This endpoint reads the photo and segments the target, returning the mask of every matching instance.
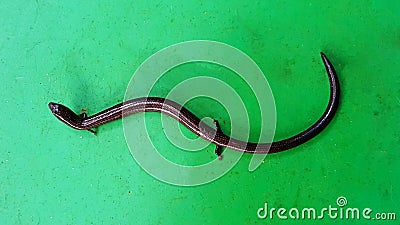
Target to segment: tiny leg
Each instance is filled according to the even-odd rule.
[[[222,160],[223,157],[222,154],[223,151],[222,146],[216,145],[215,153],[218,157],[219,160]],[[218,120],[214,120],[214,123],[216,127],[216,132],[218,133],[222,133],[222,131],[219,124]]]
[[[222,160],[223,159],[222,152],[222,146],[216,145],[215,153],[218,157],[219,160]]]
[[[90,129],[86,130],[94,134],[95,135],[98,133],[96,131],[92,129]]]
[[[81,111],[81,114],[79,114],[79,117],[83,119],[87,118],[87,115],[86,110],[84,107]]]
[[[81,114],[79,114],[79,117],[83,119],[87,118],[87,115],[86,110],[84,107],[81,111]],[[92,129],[89,129],[87,130],[95,135],[98,133],[96,131]]]
[[[214,120],[214,125],[215,123],[217,133],[221,133],[222,131],[220,126],[218,120]]]

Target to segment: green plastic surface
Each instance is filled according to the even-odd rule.
[[[374,212],[394,212],[400,217],[400,124],[400,1],[241,1],[171,1],[167,2],[125,1],[2,1],[0,9],[1,116],[0,121],[0,224],[280,224],[367,224],[375,221],[324,218],[315,220],[301,219],[258,218],[257,211],[266,201],[269,207],[298,208],[312,207],[319,209],[330,206],[338,207],[336,201],[339,196],[347,197],[347,207],[371,208]],[[319,118],[328,102],[329,86],[318,52],[324,51],[335,66],[340,80],[342,96],[338,113],[326,130],[310,141],[290,151],[267,156],[264,163],[254,172],[247,171],[251,156],[245,154],[236,166],[223,177],[211,183],[194,187],[173,186],[159,181],[148,174],[135,162],[126,144],[121,120],[100,127],[97,137],[86,131],[73,130],[57,120],[48,109],[47,102],[54,101],[67,105],[77,112],[86,107],[89,115],[122,101],[132,74],[144,60],[162,48],[181,42],[198,39],[219,41],[234,46],[249,55],[263,70],[271,86],[275,98],[277,114],[276,140],[291,136],[306,128]],[[195,76],[199,74],[228,79],[232,72],[219,66],[193,63],[169,71],[154,94],[162,97],[182,78]],[[224,131],[229,132],[229,114],[217,103],[205,97],[188,103],[187,107],[194,112],[219,120]],[[202,163],[215,159],[211,145],[199,154],[188,154],[171,147],[162,151],[166,158],[179,163]],[[250,110],[257,109],[246,89],[233,81],[233,85],[245,100]],[[161,147],[166,141],[159,120],[155,118],[153,134]],[[259,119],[255,115],[251,121],[251,139],[257,138]],[[184,135],[195,138],[188,130],[181,126]],[[399,224],[398,220],[379,224]]]

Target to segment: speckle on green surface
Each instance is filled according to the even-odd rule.
[[[347,199],[347,207],[373,209],[371,216],[375,218],[378,213],[394,213],[400,217],[400,150],[400,116],[400,5],[399,1],[249,1],[216,2],[212,1],[169,1],[165,2],[125,1],[17,1],[3,1],[0,10],[0,59],[2,95],[0,125],[0,224],[181,224],[310,224],[310,219],[300,219],[258,218],[257,211],[267,203],[269,207],[290,209],[337,207],[337,200],[341,195]],[[248,54],[262,69],[271,86],[275,98],[277,117],[275,139],[282,139],[297,133],[313,123],[323,112],[328,96],[328,83],[319,56],[320,51],[325,52],[336,67],[341,82],[342,96],[339,111],[330,125],[316,138],[290,151],[268,156],[260,167],[252,173],[247,170],[251,157],[245,154],[235,167],[220,179],[204,185],[193,187],[179,187],[160,182],[145,172],[134,160],[125,142],[121,120],[99,127],[99,135],[95,136],[88,132],[73,130],[56,120],[47,108],[47,102],[54,101],[67,105],[77,112],[85,107],[90,115],[122,101],[131,76],[146,58],[167,46],[189,40],[213,40],[229,44]],[[171,86],[186,76],[206,75],[228,79],[231,72],[217,66],[209,66],[194,63],[171,70],[161,82],[156,94],[162,96],[167,94]],[[223,108],[206,99],[199,99],[187,104],[193,111],[218,118],[224,130],[229,130],[230,120]],[[197,154],[184,154],[174,148],[162,150],[170,160],[198,163],[213,159],[213,146],[209,145],[204,151]],[[378,220],[329,218],[326,213],[324,218],[311,221],[317,224],[367,224]],[[238,83],[231,83],[252,109],[251,95]],[[255,115],[251,122],[252,130],[251,138],[257,138],[259,119]],[[163,132],[154,132],[159,139],[162,146],[164,136]],[[397,220],[378,221],[382,224],[399,224]],[[209,103],[216,107],[201,107]],[[154,123],[155,128],[163,129],[159,124]]]

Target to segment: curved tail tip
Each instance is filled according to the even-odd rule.
[[[322,52],[320,52],[321,57],[325,65],[326,66],[330,66],[331,67],[332,66],[329,60],[326,55]]]

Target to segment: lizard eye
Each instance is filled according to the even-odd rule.
[[[48,105],[50,109],[52,112],[53,113],[55,114],[59,112],[59,108],[57,104],[53,103],[49,103]]]

